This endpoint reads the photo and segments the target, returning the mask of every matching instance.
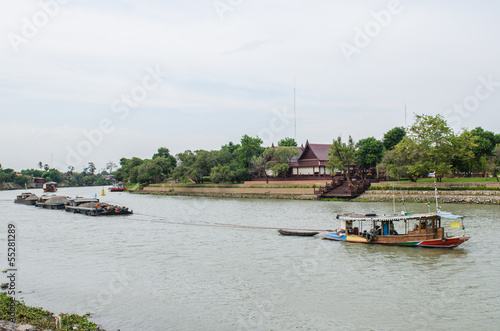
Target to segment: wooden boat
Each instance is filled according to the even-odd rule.
[[[296,231],[280,229],[278,231],[281,235],[292,236],[314,236],[318,234],[319,234],[319,232],[311,231]]]
[[[57,183],[55,182],[45,182],[42,187],[44,192],[48,193],[49,192],[56,192],[58,190],[56,186]]]
[[[23,192],[22,194],[18,195],[14,201],[14,203],[17,203],[29,205],[36,205],[38,198],[35,194],[33,194],[30,192]]]
[[[65,206],[66,213],[67,212],[79,213],[91,216],[101,216],[122,215],[131,214],[134,212],[126,207],[114,205],[101,202],[96,198],[76,198],[69,201],[69,205]]]
[[[117,192],[126,191],[126,188],[122,182],[117,182],[119,183],[116,183],[111,187],[107,189],[112,192]]]
[[[340,229],[323,235],[324,239],[339,241],[369,244],[376,244],[415,247],[444,248],[452,248],[456,247],[470,239],[465,233],[464,216],[455,215],[439,212],[435,214],[433,213],[412,214],[406,213],[404,215],[380,216],[373,214],[353,214],[349,213],[337,216],[341,223]],[[463,235],[452,235],[445,232],[441,222],[443,218],[455,220],[453,226],[463,230]],[[398,229],[401,234],[397,231],[396,223],[399,223]]]

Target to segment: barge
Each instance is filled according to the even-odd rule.
[[[100,202],[98,198],[77,198],[69,200],[69,204],[65,206],[66,213],[67,212],[79,213],[91,216],[101,216],[120,215],[125,215],[134,213],[126,207],[109,204],[104,202]]]
[[[23,192],[22,194],[18,195],[14,201],[14,203],[24,204],[29,205],[36,205],[37,202],[39,198],[34,194],[30,192]]]
[[[65,196],[43,196],[39,198],[40,199],[36,202],[36,206],[39,207],[48,209],[52,209],[63,210],[68,203],[69,199],[69,197]]]

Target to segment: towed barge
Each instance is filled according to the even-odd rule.
[[[24,204],[29,205],[36,205],[37,202],[39,198],[34,194],[30,192],[23,192],[22,194],[18,195],[14,201],[14,203]]]
[[[69,197],[65,196],[58,196],[52,195],[54,196],[44,196],[40,197],[38,201],[36,203],[36,207],[42,207],[40,208],[50,209],[63,210],[68,203],[69,199]]]
[[[126,207],[101,202],[96,198],[77,198],[69,200],[68,206],[67,204],[64,208],[66,212],[78,213],[87,215],[92,216],[103,216],[122,215],[133,214],[133,211]]]

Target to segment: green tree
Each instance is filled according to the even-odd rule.
[[[177,158],[180,164],[173,172],[173,178],[176,180],[182,180],[189,179],[193,181],[198,184],[203,183],[204,177],[209,176],[213,167],[217,165],[216,162],[216,152],[214,151],[211,152],[203,150],[199,150],[194,153],[189,150],[182,153],[177,154]]]
[[[340,171],[344,172],[347,182],[352,185],[350,178],[349,169],[350,165],[355,162],[355,146],[352,138],[350,135],[347,143],[342,142],[340,135],[337,140],[333,140],[333,143],[328,154],[329,156],[328,168],[329,168],[332,174],[335,173],[336,168]]]
[[[266,179],[266,183],[268,183],[267,163],[269,162],[269,158],[263,155],[258,155],[260,156],[254,156],[252,159],[251,163],[250,170],[253,176],[261,177],[265,177]]]
[[[295,156],[299,156],[300,154],[299,150],[295,147],[281,147],[275,148],[271,147],[264,150],[264,157],[268,159],[267,168],[271,170],[274,177],[283,176],[281,177],[286,177],[288,173],[289,169],[289,163],[291,159]]]
[[[406,130],[402,127],[396,127],[386,132],[388,133],[385,133],[382,141],[384,146],[387,151],[392,150],[406,135]]]
[[[376,166],[382,159],[384,155],[384,146],[382,142],[372,137],[359,140],[356,145],[357,148],[355,155],[355,163],[359,166],[361,170],[366,170]]]
[[[234,171],[231,170],[230,166],[226,164],[227,165],[218,165],[212,168],[210,173],[210,177],[211,181],[215,183],[219,183],[225,181],[230,181],[233,183],[236,177]]]
[[[474,150],[477,145],[475,141],[475,137],[470,130],[464,129],[459,135],[455,135],[453,142],[455,152],[453,156],[452,162],[454,170],[463,173],[470,175],[474,166],[476,162],[476,156]]]
[[[259,137],[254,138],[247,135],[244,135],[241,140],[241,146],[237,150],[238,155],[241,166],[248,169],[251,163],[252,158],[259,155],[263,153],[264,149],[261,145],[262,145],[262,139],[258,138]]]
[[[15,177],[15,183],[21,186],[26,186],[24,185],[30,182],[30,180],[27,176],[23,175]]]
[[[142,162],[140,166],[137,167],[137,182],[142,185],[148,185],[151,183],[157,183],[162,181],[163,177],[162,171],[162,167],[160,166],[161,162],[156,162],[152,160],[147,159]],[[163,157],[159,157],[156,159],[162,159],[167,160]]]
[[[41,161],[38,163],[38,165],[39,169],[43,169],[43,165]]]
[[[500,181],[498,175],[500,171],[500,144],[497,144],[494,149],[493,154],[493,155],[488,158],[488,169],[491,173],[493,177],[495,177],[497,181]]]
[[[120,160],[120,168],[115,171],[115,180],[131,183],[137,183],[138,167],[143,163],[142,159],[136,157],[130,158],[132,159],[122,158]]]
[[[298,146],[298,145],[294,138],[287,137],[282,139],[278,142],[278,146],[289,147],[294,147]]]
[[[169,149],[165,147],[160,147],[157,152],[153,155],[152,159],[154,159],[158,157],[163,157],[168,161],[170,165],[169,166],[170,169],[174,169],[176,165],[177,162],[175,157],[171,155]]]
[[[94,163],[93,162],[89,162],[88,164],[87,171],[91,174],[93,175],[95,173],[96,167]]]
[[[108,161],[106,164],[106,168],[104,169],[108,170],[109,174],[112,174],[114,168],[117,168],[117,165],[112,161]]]
[[[439,114],[435,116],[425,115],[419,115],[415,114],[415,122],[410,129],[411,137],[415,142],[421,151],[421,164],[429,164],[432,169],[426,169],[419,174],[424,175],[432,170],[436,172],[436,177],[440,182],[443,177],[451,172],[453,157],[455,153],[453,143],[455,135],[442,115]]]

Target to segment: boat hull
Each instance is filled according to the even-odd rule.
[[[280,229],[278,231],[281,235],[290,236],[314,236],[318,234],[319,234],[319,232],[313,231],[296,231]]]
[[[414,247],[435,248],[454,248],[470,239],[470,237],[464,236],[438,239],[418,240],[412,240],[407,236],[401,236],[401,241],[385,241],[382,236],[375,237],[372,241],[364,237],[360,236],[346,235],[342,233],[333,232],[322,235],[324,239],[339,241],[358,243],[387,245],[396,246]]]

